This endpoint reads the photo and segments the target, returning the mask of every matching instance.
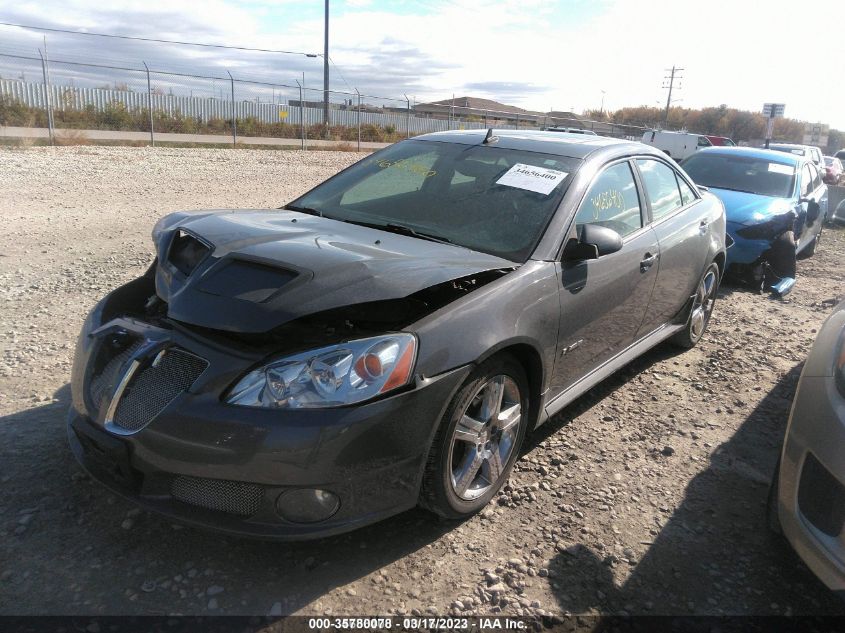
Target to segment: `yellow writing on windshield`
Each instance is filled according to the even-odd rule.
[[[383,169],[393,167],[417,174],[427,178],[436,175],[436,171],[430,169],[424,165],[403,159],[395,161],[380,159],[376,164]]]

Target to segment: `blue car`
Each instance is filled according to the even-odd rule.
[[[770,289],[781,295],[791,291],[795,281],[797,256],[811,256],[817,248],[827,210],[828,192],[818,168],[809,158],[770,150],[734,147],[703,148],[685,161],[682,166],[698,185],[706,187],[722,201],[726,210],[728,242],[734,242],[727,250],[727,273],[758,288]]]

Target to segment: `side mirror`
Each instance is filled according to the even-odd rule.
[[[623,245],[621,236],[614,230],[595,224],[586,224],[579,228],[579,239],[571,239],[563,251],[563,258],[567,261],[578,261],[598,258],[621,250]]]

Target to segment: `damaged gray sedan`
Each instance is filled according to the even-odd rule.
[[[626,363],[667,338],[686,348],[697,344],[707,327],[725,263],[725,221],[722,203],[699,190],[670,158],[643,144],[592,136],[488,130],[431,134],[398,143],[353,165],[280,210],[228,210],[173,213],[152,230],[158,257],[145,275],[109,293],[87,317],[76,350],[67,434],[74,454],[98,481],[144,506],[182,521],[234,533],[282,539],[310,538],[349,530],[420,505],[446,518],[466,518],[487,504],[507,480],[526,433]]]

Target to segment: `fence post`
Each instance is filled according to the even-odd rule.
[[[303,152],[305,149],[305,125],[304,118],[303,95],[303,89],[302,84],[300,84],[299,80],[295,80],[299,88],[299,96],[300,118],[300,127],[301,149]]]
[[[410,138],[410,119],[411,115],[410,106],[410,100],[406,94],[404,94],[406,101],[406,138]]]
[[[151,146],[155,147],[154,134],[154,122],[153,113],[152,92],[151,87],[150,72],[146,62],[142,62],[145,68],[148,87],[148,105],[150,129]]]
[[[357,151],[360,152],[361,150],[361,97],[360,93],[356,87],[357,101]]]
[[[50,88],[48,77],[47,61],[39,48],[39,54],[41,58],[42,66],[43,80],[45,96],[45,102],[47,113],[47,120],[49,141],[51,146],[55,145],[54,134],[53,120],[51,103]]]
[[[230,77],[231,93],[231,103],[232,121],[233,143],[233,148],[236,148],[237,138],[236,111],[235,110],[234,82],[233,78],[230,72],[227,69],[227,73]]]
[[[519,113],[517,113],[516,118],[516,129],[519,130],[519,121],[520,121],[519,117]]]

